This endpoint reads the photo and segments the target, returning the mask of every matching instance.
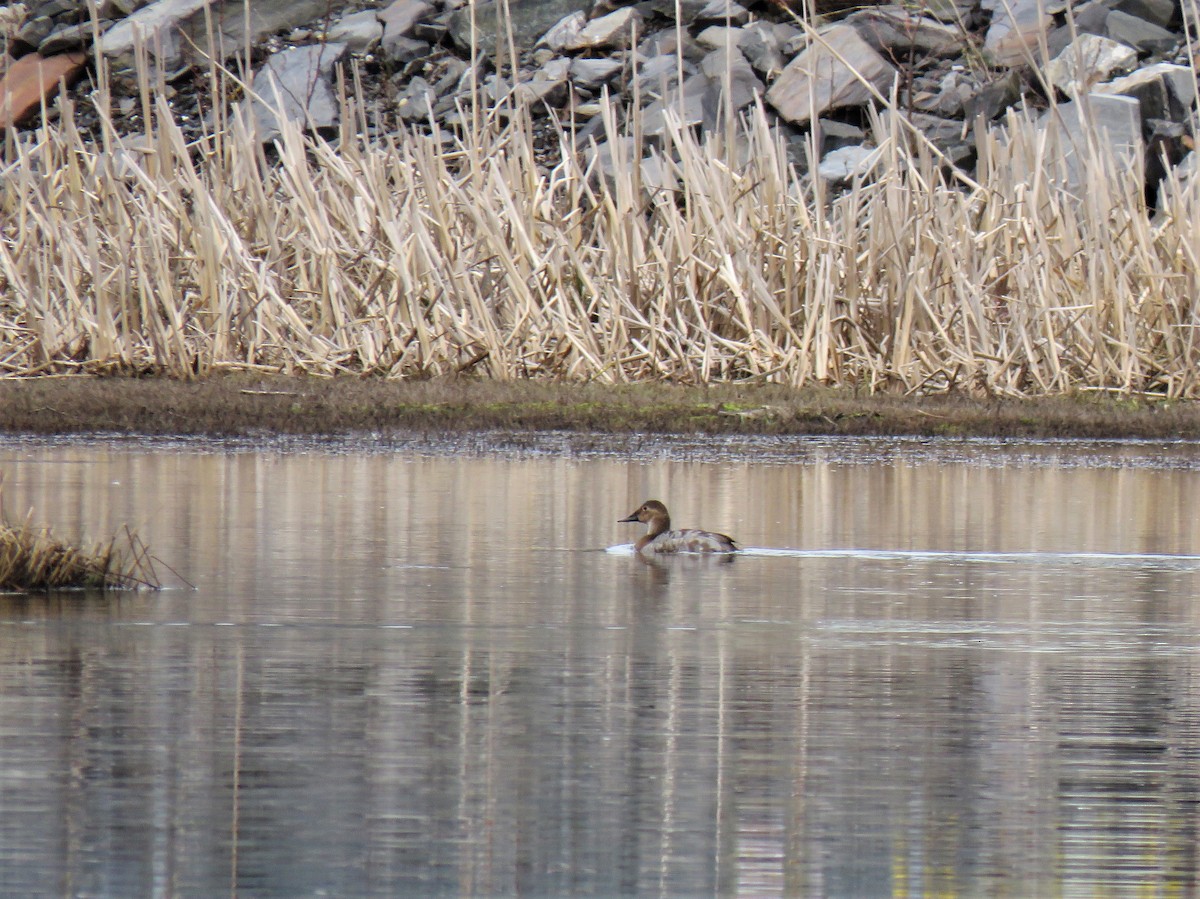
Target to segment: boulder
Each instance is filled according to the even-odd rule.
[[[364,10],[340,18],[331,24],[324,34],[324,41],[346,44],[350,53],[365,53],[381,42],[385,26],[379,21],[376,10]]]
[[[945,24],[933,18],[916,15],[901,6],[879,6],[861,10],[850,15],[845,21],[855,27],[867,42],[876,50],[893,54],[916,54],[939,57],[957,55],[963,49],[963,36],[960,28]]]
[[[631,45],[634,31],[641,21],[641,15],[632,7],[624,7],[613,12],[589,21],[578,33],[571,37],[561,46],[566,51],[589,50],[600,48],[627,48]]]
[[[383,28],[380,44],[381,51],[388,56],[393,56],[392,44],[408,39],[417,23],[434,13],[434,6],[424,0],[396,0],[377,12],[377,17]]]
[[[334,67],[348,49],[347,44],[313,44],[288,49],[272,55],[254,77],[252,84],[253,97],[252,108],[258,136],[265,144],[281,134],[281,120],[298,122],[308,129],[330,128],[338,123],[339,110],[331,79]]]
[[[1097,152],[1112,159],[1115,166],[1127,165],[1129,159],[1139,157],[1143,146],[1141,117],[1138,101],[1131,98],[1105,94],[1091,93],[1047,111],[1040,120],[1040,127],[1055,132],[1058,139],[1058,155],[1066,164],[1068,189],[1077,190],[1084,183],[1085,161],[1090,147],[1095,147]]]
[[[1000,66],[1015,66],[1024,64],[1030,58],[1037,59],[1037,45],[1042,36],[1048,32],[1053,20],[1047,5],[1040,0],[1013,0],[997,4],[984,39],[984,51],[993,63]]]
[[[852,145],[833,150],[822,158],[817,169],[818,176],[826,181],[837,183],[849,181],[854,178],[868,175],[880,161],[881,155],[878,148],[872,148],[862,145]]]
[[[1153,23],[1119,10],[1111,11],[1106,20],[1107,35],[1113,39],[1127,44],[1143,54],[1170,52],[1183,41],[1180,35]]]
[[[1045,66],[1045,75],[1048,81],[1069,97],[1088,92],[1093,86],[1110,78],[1116,73],[1127,72],[1137,64],[1137,54],[1131,47],[1111,39],[1084,33]]]
[[[873,96],[868,84],[886,95],[898,74],[897,70],[866,42],[852,26],[840,24],[822,30],[812,45],[793,59],[766,93],[767,102],[785,119],[796,124],[804,124],[828,110],[840,107],[862,105],[870,102]]]

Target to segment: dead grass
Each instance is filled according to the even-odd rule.
[[[1158,218],[1149,216],[1133,166],[1081,147],[1079,172],[1070,171],[1062,140],[1014,114],[1001,131],[978,130],[981,165],[973,182],[951,172],[893,116],[876,124],[881,168],[838,196],[791,165],[783,142],[760,107],[702,140],[668,113],[653,172],[632,159],[601,175],[595,156],[566,139],[554,168],[538,165],[530,117],[505,105],[463,117],[474,124],[456,135],[415,130],[373,142],[362,139],[369,112],[351,105],[338,141],[326,141],[289,126],[269,153],[259,146],[239,110],[217,118],[221,129],[190,145],[174,122],[160,86],[143,80],[147,132],[129,137],[107,127],[96,145],[80,138],[68,104],[61,119],[10,147],[0,186],[0,374],[141,373],[184,379],[227,371],[428,379],[463,373],[499,380],[739,382],[846,387],[860,392],[967,393],[983,397],[1043,396],[1093,390],[1192,398],[1200,394],[1200,343],[1195,329],[1200,201],[1193,183],[1169,182]],[[624,127],[610,105],[606,137],[617,147],[642,136],[638,120]],[[228,73],[214,73],[214,97],[224,96]]]
[[[125,530],[126,549],[119,548],[115,538],[90,550],[68,544],[54,537],[49,528],[33,526],[28,518],[22,525],[0,523],[0,591],[29,592],[68,589],[131,589],[142,587],[157,589],[159,585],[152,563],[145,547],[134,533]]]

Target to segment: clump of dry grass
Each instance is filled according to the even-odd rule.
[[[140,587],[156,589],[160,586],[153,565],[144,545],[136,535],[126,529],[127,549],[118,548],[115,538],[90,550],[70,545],[54,537],[49,528],[33,526],[28,519],[20,526],[0,522],[0,590],[26,592],[76,588],[105,589],[134,589]]]
[[[619,162],[602,175],[597,158],[565,135],[558,164],[540,165],[529,115],[509,107],[479,111],[458,134],[416,130],[368,141],[366,109],[350,105],[337,142],[309,136],[290,125],[267,154],[238,110],[216,116],[212,135],[187,144],[158,86],[143,83],[146,133],[131,137],[106,126],[98,144],[80,137],[68,103],[60,123],[11,148],[0,182],[0,374],[153,371],[184,378],[222,369],[423,378],[464,371],[491,377],[698,383],[739,380],[926,391],[968,390],[1014,397],[1092,389],[1200,396],[1200,339],[1195,328],[1200,205],[1194,183],[1169,182],[1155,219],[1144,206],[1139,164],[1124,166],[1082,147],[1077,171],[1068,172],[1060,148],[1032,123],[1014,115],[1001,132],[977,130],[981,165],[973,180],[956,176],[893,115],[877,122],[878,168],[840,195],[796,168],[762,107],[752,107],[732,126],[701,137],[668,114],[651,171],[619,148],[643,145],[637,116],[624,126],[610,103],[606,135]]]

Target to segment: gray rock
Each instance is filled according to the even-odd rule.
[[[816,171],[823,180],[835,183],[846,182],[858,177],[866,177],[878,164],[882,156],[878,148],[870,148],[863,145],[852,145],[833,150],[822,158]]]
[[[418,76],[412,78],[397,98],[397,109],[402,119],[407,122],[423,122],[429,119],[437,96],[431,84],[424,78]]]
[[[1127,72],[1137,64],[1137,53],[1130,47],[1117,41],[1091,34],[1083,34],[1046,65],[1044,74],[1051,83],[1070,98],[1088,92],[1094,85],[1109,79],[1113,74]]]
[[[597,89],[610,81],[623,67],[623,62],[610,58],[576,58],[570,61],[569,76],[571,81],[579,86],[589,90]]]
[[[982,116],[985,121],[992,120],[1015,103],[1021,95],[1022,81],[1016,71],[1012,71],[982,86],[977,93],[964,103],[964,117],[972,119]]]
[[[48,37],[44,39],[38,47],[38,52],[43,56],[49,57],[61,53],[88,47],[93,43],[98,29],[101,34],[105,29],[104,23],[100,22],[95,24],[88,22],[79,24],[56,27]]]
[[[867,136],[865,130],[855,125],[830,119],[819,119],[812,132],[819,137],[819,146],[818,151],[822,159],[835,150],[850,146],[860,145],[865,141]]]
[[[15,43],[28,50],[35,50],[49,37],[56,27],[56,23],[53,17],[47,16],[41,16],[27,19],[18,31],[14,38]]]
[[[300,122],[307,130],[330,127],[338,123],[338,105],[331,81],[331,74],[336,64],[347,51],[347,44],[314,44],[289,49],[274,54],[255,75],[252,84],[253,97],[252,107],[258,135],[263,142],[273,141],[281,132],[281,120]]]
[[[378,11],[377,16],[383,27],[383,33],[380,44],[381,51],[390,57],[393,53],[390,43],[409,37],[417,23],[432,14],[434,10],[433,5],[425,0],[395,0],[389,5]]]
[[[1051,31],[1047,38],[1047,46],[1049,57],[1054,58],[1060,55],[1075,38],[1083,34],[1092,34],[1107,37],[1107,18],[1112,9],[1111,4],[1112,0],[1091,0],[1070,10],[1067,17],[1072,20]]]
[[[588,23],[587,16],[583,11],[578,10],[569,14],[553,25],[537,42],[537,46],[547,48],[555,52],[561,52],[570,44],[574,43]]]
[[[880,6],[865,9],[851,14],[845,21],[855,27],[867,42],[876,50],[900,53],[909,52],[938,57],[957,55],[963,49],[963,34],[959,27],[944,24],[933,18],[919,16],[900,6]]]
[[[1180,35],[1147,21],[1119,10],[1115,10],[1108,15],[1106,22],[1108,36],[1136,48],[1141,53],[1164,53],[1173,49],[1182,42]]]
[[[1168,28],[1174,23],[1179,6],[1174,0],[1122,0],[1114,8],[1140,19],[1164,28]]]
[[[433,51],[429,43],[405,36],[399,35],[389,40],[385,39],[380,48],[380,52],[384,59],[396,66],[404,66],[425,58]]]
[[[745,24],[749,19],[749,13],[745,8],[733,0],[679,0],[679,12],[681,24],[688,25],[712,21],[730,24]],[[676,0],[650,0],[648,8],[666,18],[674,21],[676,14]]]
[[[1195,104],[1197,84],[1195,73],[1190,67],[1166,63],[1158,63],[1138,69],[1131,74],[1114,80],[1098,87],[1098,92],[1124,94],[1128,88],[1142,82],[1153,80],[1161,80],[1166,84],[1173,98],[1185,108]]]
[[[830,109],[847,106],[859,106],[871,101],[874,94],[863,84],[864,80],[886,95],[899,72],[871,48],[852,26],[839,24],[819,32],[819,40],[789,63],[767,92],[766,99],[784,119],[797,124],[803,124]]]
[[[634,31],[639,25],[642,16],[632,7],[624,7],[613,12],[590,21],[572,38],[563,44],[563,49],[570,51],[577,50],[589,50],[605,47],[622,49],[631,46]]]
[[[923,113],[909,113],[904,116],[910,124],[931,144],[944,154],[951,163],[959,166],[973,157],[976,152],[972,128],[962,120],[950,119]],[[890,127],[890,119],[895,113],[885,110],[880,117],[886,132]],[[908,127],[898,126],[901,134],[910,135]]]
[[[954,67],[928,90],[920,83],[913,85],[918,88],[915,94],[913,104],[915,108],[923,112],[948,117],[962,117],[968,102],[979,92],[979,86],[974,76],[961,67]]]
[[[511,0],[507,5],[509,15],[506,21],[501,19],[501,6],[496,2],[482,2],[475,7],[475,30],[474,38],[477,52],[484,56],[494,55],[499,42],[507,45],[510,30],[518,56],[531,48],[547,30],[572,12],[587,10],[589,0]],[[448,33],[457,45],[469,53],[472,45],[471,18],[471,6],[453,12],[448,21]]]
[[[1159,63],[1144,67],[1126,76],[1096,86],[1095,93],[1132,97],[1140,101],[1143,120],[1159,118],[1181,121],[1195,103],[1196,77],[1190,67],[1164,63]]]
[[[1014,0],[997,5],[985,36],[984,50],[994,64],[1002,66],[1014,66],[1024,64],[1031,57],[1036,60],[1038,40],[1048,32],[1052,22],[1052,15],[1041,0]]]
[[[682,127],[700,126],[708,131],[720,125],[722,114],[739,110],[751,103],[762,92],[762,85],[748,63],[739,51],[714,50],[705,58],[699,72],[686,80],[681,89],[672,91],[661,99],[651,104],[643,111],[642,128],[646,135],[661,135],[667,131],[669,122],[677,120]]]
[[[328,9],[328,0],[254,0],[247,12],[246,0],[226,0],[218,6],[210,0],[160,0],[138,10],[105,32],[96,49],[108,58],[115,75],[133,70],[135,41],[141,39],[153,62],[167,72],[175,72],[210,54],[222,60],[257,42],[264,36],[319,19]]]
[[[1138,101],[1127,97],[1091,93],[1047,111],[1040,120],[1040,128],[1050,129],[1059,142],[1057,156],[1065,162],[1067,170],[1067,189],[1076,190],[1083,184],[1088,147],[1095,147],[1098,153],[1111,158],[1116,166],[1125,166],[1131,158],[1139,158],[1142,147],[1142,125]]]
[[[664,97],[679,84],[680,62],[679,57],[673,54],[661,54],[642,61],[636,61],[633,77],[636,92],[641,94],[644,102]],[[688,64],[682,66],[684,78],[694,74],[694,68]]]
[[[651,195],[664,191],[676,192],[679,186],[671,168],[657,154],[642,157],[640,148],[631,137],[623,137],[610,142],[604,141],[586,150],[584,155],[588,168],[611,184],[617,179],[624,176],[636,165],[640,170],[640,179],[644,190]]]
[[[744,36],[737,46],[756,71],[761,75],[772,80],[780,74],[790,59],[792,54],[788,52],[789,46],[801,36],[800,30],[789,24],[758,21],[745,26],[742,30]]]
[[[355,53],[367,52],[380,42],[383,36],[384,26],[379,20],[375,10],[364,10],[343,17],[332,23],[324,35],[326,41],[346,44],[350,52]]]

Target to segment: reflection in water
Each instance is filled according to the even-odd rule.
[[[849,453],[798,443],[796,466],[553,458],[436,458],[386,453],[137,451],[107,444],[0,448],[8,508],[51,513],[59,530],[106,534],[127,521],[200,589],[122,596],[8,597],[0,608],[0,887],[7,894],[359,895],[540,893],[889,895],[1191,892],[1196,888],[1198,711],[1195,595],[1200,574],[1199,477],[1177,449],[1169,466],[1125,465],[1127,447],[1054,449],[1064,464],[996,464],[1014,449],[975,447],[976,459],[929,459],[874,442]],[[630,502],[651,493],[760,547],[732,557],[643,557],[605,549],[624,536],[613,522]]]

